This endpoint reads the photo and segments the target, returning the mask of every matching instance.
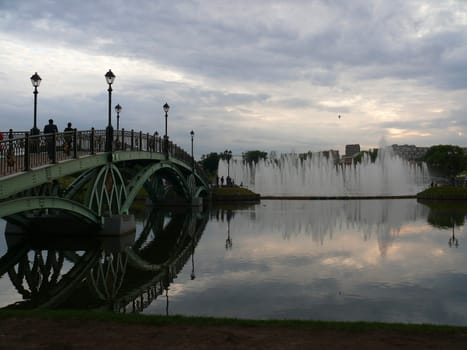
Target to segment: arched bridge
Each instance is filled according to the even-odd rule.
[[[111,146],[107,143],[105,130],[93,130],[79,131],[75,130],[69,132],[32,135],[10,131],[0,145],[0,216],[10,224],[9,230],[39,230],[44,227],[51,231],[55,227],[63,232],[63,227],[81,232],[93,228],[108,234],[118,234],[134,227],[134,220],[129,215],[129,209],[138,194],[144,189],[154,204],[165,204],[200,205],[203,198],[209,197],[209,186],[207,178],[192,156],[165,137],[161,137],[147,133],[121,130],[112,136]]]

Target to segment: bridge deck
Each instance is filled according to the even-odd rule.
[[[48,134],[42,134],[30,136],[26,133],[10,132],[7,139],[0,142],[0,178],[17,174],[36,169],[46,165],[59,163],[67,160],[80,158],[85,156],[94,155],[105,152],[106,140],[106,130],[96,130],[78,131],[76,129],[72,132]],[[146,133],[123,130],[113,135],[112,146],[112,151],[125,151],[152,152],[167,156],[182,162],[189,167],[194,167],[199,176],[204,176],[204,172],[196,163],[191,155],[167,139]]]

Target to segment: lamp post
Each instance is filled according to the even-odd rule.
[[[165,113],[165,135],[166,139],[168,137],[167,130],[167,126],[168,112],[170,108],[170,107],[167,102],[163,105],[163,109]]]
[[[122,109],[122,108],[118,103],[115,107],[115,111],[117,114],[117,136],[118,138],[119,124],[119,120],[120,116],[119,115]]]
[[[227,159],[228,165],[228,172],[227,177],[230,178],[230,160],[232,156],[232,151],[230,150],[225,150],[224,153],[224,158]]]
[[[164,144],[165,152],[167,159],[168,157],[168,141],[167,126],[168,112],[170,108],[170,107],[167,102],[163,105],[163,109],[165,113],[165,127]]]
[[[108,97],[108,124],[106,130],[106,138],[105,151],[107,152],[111,152],[112,150],[113,134],[113,128],[111,122],[111,97],[112,89],[111,85],[112,85],[116,77],[110,69],[109,70],[105,75],[106,80],[108,84]]]
[[[194,136],[194,132],[192,129],[190,133],[191,137],[191,149],[192,165],[192,172],[194,175],[194,155],[193,148]]]
[[[31,135],[35,135],[39,134],[40,131],[37,127],[37,96],[38,92],[37,88],[38,88],[42,80],[36,71],[35,73],[30,79],[32,84],[34,88],[34,93],[33,91],[34,97],[34,114],[33,127],[31,130]]]

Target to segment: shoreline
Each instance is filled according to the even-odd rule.
[[[336,196],[290,196],[260,195],[260,200],[350,200],[373,199],[416,199],[418,195],[381,195],[367,196],[369,195],[361,196],[340,195]]]

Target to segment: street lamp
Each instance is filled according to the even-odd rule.
[[[167,102],[163,105],[163,109],[165,113],[165,126],[164,145],[164,152],[166,156],[167,160],[168,158],[169,151],[168,146],[168,141],[167,126],[168,112],[170,108],[170,107]]]
[[[167,124],[168,112],[170,108],[170,107],[167,102],[163,105],[163,109],[165,113],[165,135],[166,139],[168,137],[167,130]]]
[[[105,151],[107,152],[111,152],[112,150],[113,134],[113,128],[111,124],[111,97],[112,89],[111,85],[112,85],[116,77],[110,69],[109,70],[105,75],[106,80],[109,86],[108,91],[109,95],[108,108],[108,124],[106,130],[106,138]]]
[[[225,150],[224,153],[224,158],[227,159],[228,165],[228,173],[227,177],[230,178],[230,173],[229,175],[230,167],[230,160],[232,156],[232,151],[230,150]]]
[[[32,84],[34,88],[34,93],[33,91],[34,97],[34,116],[33,127],[31,130],[31,135],[35,135],[39,134],[40,131],[37,127],[37,96],[38,92],[37,88],[38,88],[42,80],[36,71],[35,73],[30,79]]]
[[[122,108],[118,103],[115,107],[115,111],[117,114],[117,136],[118,138],[119,124],[119,120],[120,116],[119,115],[122,109]]]
[[[192,129],[190,133],[191,137],[191,149],[192,165],[192,172],[194,175],[194,159],[193,146],[194,136],[194,132]]]

